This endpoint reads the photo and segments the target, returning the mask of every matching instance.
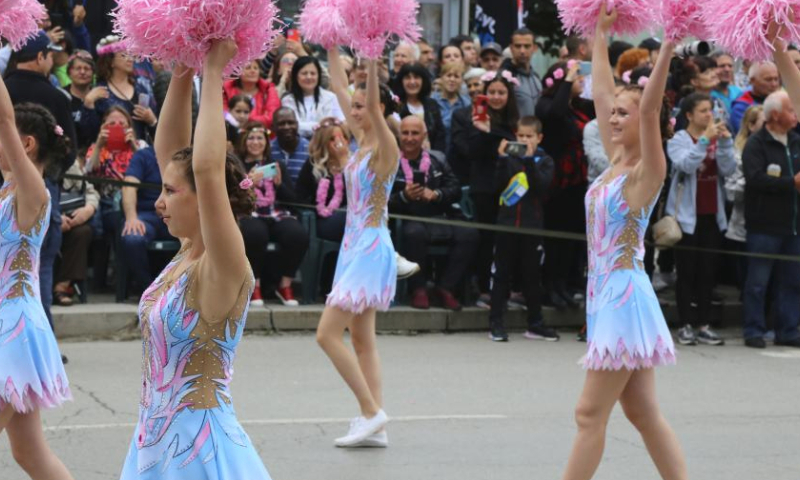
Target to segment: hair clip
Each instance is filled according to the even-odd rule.
[[[631,76],[632,72],[631,70],[627,70],[629,71],[625,71],[622,75],[621,78],[623,82],[630,85],[631,81]]]
[[[646,86],[649,81],[649,77],[645,76],[640,76],[637,82],[638,86],[642,87],[643,88]]]
[[[400,98],[393,92],[390,91],[391,98],[394,103],[399,105],[401,102]]]
[[[552,76],[553,76],[554,79],[559,80],[563,79],[564,77],[564,73],[563,69],[559,68],[554,71]]]
[[[239,188],[243,190],[248,190],[252,188],[254,184],[252,180],[248,177],[243,180],[239,183]]]
[[[670,124],[672,128],[676,128],[675,127],[677,123],[677,119],[673,117],[674,118],[670,118]]]
[[[54,129],[55,134],[60,137],[64,135],[64,132],[62,127],[58,125],[56,125]]]
[[[553,78],[549,78],[549,77],[545,79],[545,84],[547,88],[549,88],[553,87],[554,83],[554,82]]]
[[[506,80],[510,83],[518,87],[520,86],[520,84],[519,80],[515,78],[511,72],[507,70],[504,70],[501,75]]]
[[[570,59],[567,63],[567,68],[570,69],[574,68],[578,63],[578,61],[574,59]]]

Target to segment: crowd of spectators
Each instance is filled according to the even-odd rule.
[[[458,311],[467,300],[491,311],[491,322],[501,324],[507,306],[527,308],[530,330],[551,341],[559,336],[545,326],[541,304],[561,309],[580,308],[586,273],[586,244],[574,240],[536,237],[469,227],[464,222],[582,234],[585,230],[584,194],[609,163],[600,141],[591,98],[589,43],[572,36],[546,71],[536,72],[531,61],[538,48],[536,33],[524,28],[514,32],[507,48],[461,35],[438,47],[430,42],[400,43],[387,52],[380,74],[394,102],[389,120],[403,152],[389,204],[390,213],[461,222],[450,225],[405,220],[392,225],[397,250],[423,269],[401,286],[412,307],[426,310],[433,303]],[[54,200],[54,221],[43,252],[43,296],[61,305],[72,305],[77,288],[84,288],[90,271],[97,289],[128,280],[134,292],[148,286],[157,270],[149,245],[171,238],[153,208],[161,179],[151,144],[171,75],[167,64],[132,58],[110,28],[108,2],[46,1],[50,14],[39,35],[17,51],[0,47],[0,66],[14,102],[39,102],[52,112],[72,142],[57,172],[48,172],[47,181]],[[722,51],[708,55],[673,59],[667,95],[676,132],[665,144],[670,171],[651,221],[673,215],[683,231],[679,246],[800,256],[800,173],[800,136],[795,132],[797,120],[774,64],[741,62]],[[239,221],[257,282],[254,305],[273,294],[285,305],[298,305],[293,290],[298,271],[316,239],[341,242],[347,204],[341,172],[347,163],[331,150],[334,140],[356,144],[344,124],[345,114],[329,89],[324,51],[283,37],[264,58],[255,59],[224,85],[228,150],[249,170],[257,198],[257,213]],[[717,254],[681,249],[648,249],[645,262],[658,291],[676,283],[680,343],[722,344],[709,323],[719,278],[732,278],[743,295],[745,336],[750,346],[763,347],[770,297],[781,343],[800,347],[800,263],[757,258],[720,262]],[[645,83],[661,45],[651,37],[637,46],[616,40],[609,46],[618,85]],[[367,77],[360,59],[343,56],[353,89]],[[64,179],[63,173],[129,182],[123,184]],[[325,259],[321,284],[330,284],[331,259]],[[129,279],[107,275],[124,263]],[[195,77],[194,110],[196,114],[200,83]],[[292,204],[317,205],[305,212]]]

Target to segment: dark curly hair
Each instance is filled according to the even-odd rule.
[[[69,139],[52,114],[46,109],[40,105],[31,103],[22,103],[15,106],[15,120],[17,129],[20,135],[32,136],[36,139],[38,147],[38,155],[35,161],[41,165],[47,167],[61,160],[69,150]]]
[[[429,74],[425,67],[418,63],[411,63],[403,65],[394,80],[392,88],[399,98],[402,103],[407,103],[407,94],[403,85],[403,80],[410,75],[414,75],[420,78],[421,82],[421,88],[418,97],[418,101],[424,101],[430,97],[432,90],[432,82]]]
[[[662,141],[666,141],[672,138],[674,134],[674,130],[672,125],[671,118],[672,105],[668,97],[665,94],[662,98],[662,106],[660,112],[660,130]],[[630,92],[638,94],[639,99],[637,101],[637,105],[644,91],[644,88],[638,85],[627,85],[621,88],[620,93]]]
[[[255,197],[252,189],[245,190],[240,188],[240,184],[247,176],[239,159],[232,154],[226,155],[225,172],[225,178],[226,188],[234,216],[238,218],[242,216],[248,216],[255,210]],[[196,184],[192,165],[193,147],[188,147],[173,154],[172,161],[181,164],[184,168],[185,175],[190,184],[193,191],[196,191]]]

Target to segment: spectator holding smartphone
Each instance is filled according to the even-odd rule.
[[[714,119],[711,98],[706,94],[693,93],[683,99],[680,114],[688,120],[687,128],[678,132],[667,142],[667,150],[674,169],[665,213],[675,217],[684,235],[678,245],[711,249],[721,248],[722,232],[728,228],[725,208],[725,177],[733,175],[736,169],[733,139],[727,127],[722,121]],[[715,282],[717,254],[684,250],[675,250],[677,273],[676,296],[681,327],[678,333],[678,342],[683,345],[694,345],[701,343],[711,345],[724,345],[724,340],[707,325],[710,316],[711,294]],[[694,300],[697,304],[697,317],[693,316],[691,305]],[[700,325],[696,332],[692,325]]]
[[[470,166],[469,182],[470,192],[475,208],[475,221],[479,223],[496,224],[500,193],[496,189],[495,175],[499,156],[498,149],[503,139],[511,141],[517,139],[514,133],[519,117],[514,91],[518,81],[508,70],[501,73],[489,72],[482,77],[484,84],[483,97],[478,97],[473,104],[472,121],[466,124],[454,121],[452,135],[452,154],[468,161]],[[494,237],[492,232],[481,230],[476,265],[480,295],[477,305],[488,310],[490,303],[490,272],[493,259]]]
[[[542,123],[534,117],[522,117],[517,124],[516,141],[525,146],[522,155],[509,148],[513,145],[503,138],[498,149],[499,159],[497,174],[498,187],[502,191],[497,221],[498,225],[520,228],[543,228],[543,203],[554,173],[554,160],[539,146],[542,140]],[[491,340],[504,342],[508,340],[504,322],[506,302],[510,289],[512,274],[518,265],[521,271],[522,288],[527,307],[528,325],[524,337],[528,339],[559,340],[559,335],[543,323],[540,286],[540,270],[541,240],[536,236],[506,233],[497,233],[495,237],[494,271],[491,294],[490,335]]]

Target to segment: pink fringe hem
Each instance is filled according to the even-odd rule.
[[[667,346],[659,335],[655,347],[648,357],[637,350],[631,353],[621,338],[614,353],[606,348],[600,347],[590,342],[588,348],[588,352],[580,361],[584,369],[591,370],[606,370],[615,371],[624,369],[629,370],[635,370],[653,368],[658,366],[675,365],[676,359],[674,348]]]
[[[381,298],[374,296],[370,298],[366,297],[363,292],[354,299],[349,292],[342,296],[335,290],[328,295],[326,305],[336,307],[348,312],[356,314],[360,314],[369,309],[375,308],[378,311],[387,311],[389,308],[394,297],[386,294]]]
[[[26,385],[21,392],[17,390],[10,377],[8,378],[4,389],[0,394],[0,410],[4,409],[9,404],[17,413],[29,413],[38,409],[48,409],[58,407],[64,403],[73,399],[69,386],[65,386],[63,381],[59,375],[55,381],[52,392],[47,385],[42,384],[42,389],[43,393],[41,396],[32,389],[30,385]]]

